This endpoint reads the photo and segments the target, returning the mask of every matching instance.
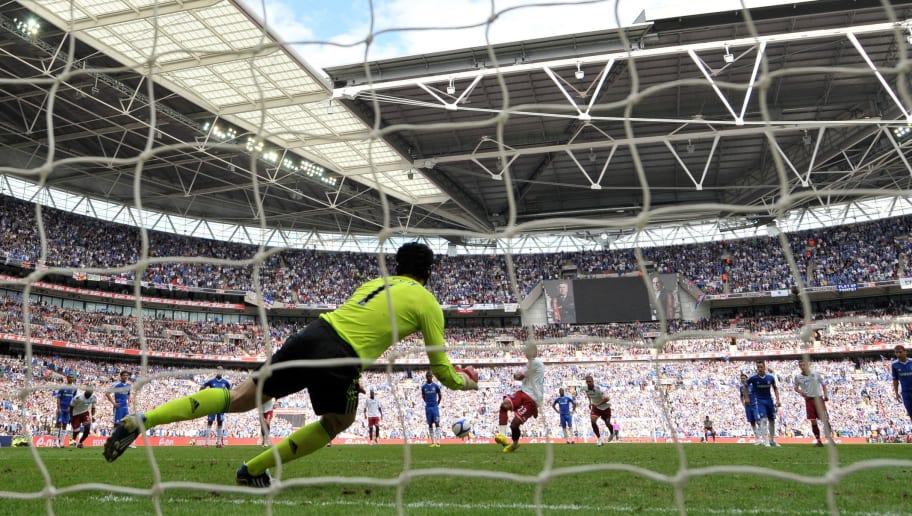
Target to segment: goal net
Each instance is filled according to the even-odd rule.
[[[817,513],[872,510],[846,489],[853,474],[908,471],[909,454],[846,457],[841,444],[871,438],[872,421],[901,435],[909,420],[891,397],[887,358],[907,334],[907,321],[888,310],[821,314],[814,309],[818,299],[895,294],[912,286],[906,279],[912,110],[907,81],[912,5],[895,2],[721,2],[698,14],[668,1],[641,5],[624,1],[437,3],[371,3],[350,38],[301,25],[326,6],[254,0],[18,0],[0,11],[0,193],[3,197],[3,337],[10,432],[59,438],[47,415],[71,371],[79,393],[93,384],[100,399],[96,426],[111,429],[108,399],[121,367],[131,367],[131,413],[192,392],[216,371],[200,363],[232,363],[226,376],[237,385],[297,329],[287,310],[306,307],[310,316],[339,306],[338,292],[389,273],[387,258],[403,243],[418,239],[436,250],[439,273],[429,284],[453,320],[447,350],[454,364],[472,364],[482,372],[479,393],[444,392],[443,434],[457,418],[472,421],[471,443],[487,444],[499,430],[497,407],[526,363],[523,350],[535,345],[548,370],[540,416],[523,424],[524,441],[547,449],[531,471],[499,462],[428,465],[407,445],[393,473],[337,475],[326,450],[276,468],[272,487],[262,491],[207,477],[172,476],[158,446],[140,446],[152,479],[141,487],[56,476],[66,458],[32,445],[35,481],[20,490],[0,490],[7,500],[43,500],[47,514],[72,493],[106,493],[89,500],[110,511],[130,497],[148,497],[156,514],[173,512],[186,500],[257,497],[256,508],[271,514],[299,501],[295,490],[319,485],[396,490],[390,497],[354,510],[404,513],[428,509],[536,512],[597,509],[632,512],[742,512],[753,510],[687,489],[705,477],[751,479],[756,485],[819,487]],[[778,380],[782,409],[774,420],[782,437],[812,445],[801,397],[792,390],[799,357],[813,357],[832,388],[834,437],[805,472],[783,457],[760,463],[739,453],[718,462],[693,450],[699,440],[748,443],[757,439],[744,419],[737,379],[765,359]],[[382,442],[424,444],[430,438],[417,394],[428,366],[423,341],[412,336],[392,348],[361,377],[384,406]],[[431,484],[426,505],[404,494],[411,482],[436,477],[531,490],[524,503],[472,502],[473,491],[445,498],[448,483]],[[579,475],[617,475],[611,503],[556,501],[548,486],[566,485]],[[316,418],[306,392],[282,399],[270,435],[276,441]],[[228,421],[228,444],[260,445],[266,421],[260,409]],[[198,422],[153,428],[137,444],[199,443],[205,429]],[[669,443],[676,451],[659,464],[617,461],[609,451],[636,443]],[[709,320],[710,307],[777,306],[791,303],[790,316],[771,310],[743,321],[734,307],[730,321]],[[589,412],[585,376],[609,395],[614,428]],[[612,439],[608,453],[561,458],[567,434],[581,447]],[[573,430],[564,435],[555,406],[559,388],[574,397]],[[643,481],[673,492],[663,506],[648,505],[634,494]],[[504,328],[459,327],[468,312],[497,313]],[[360,407],[357,421],[335,443],[367,444],[367,419]],[[109,356],[89,374],[66,355],[75,349]],[[423,57],[393,58],[391,47],[414,41]],[[347,67],[307,61],[357,55]],[[345,501],[324,500],[321,507],[345,512]],[[438,46],[446,39],[468,42],[459,48]],[[844,360],[860,350],[878,358]],[[561,300],[575,288],[575,307]],[[547,20],[540,32],[519,32]],[[873,239],[881,253],[858,243]]]

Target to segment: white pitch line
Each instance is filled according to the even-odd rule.
[[[640,514],[676,514],[680,511],[675,507],[666,508],[619,505],[605,505],[591,506],[575,504],[563,504],[551,505],[545,504],[539,507],[544,511],[575,511],[598,512],[605,511],[617,513]],[[423,501],[402,504],[405,509],[431,509],[492,510],[535,510],[540,508],[533,504],[519,504],[455,503]],[[831,514],[828,510],[784,510],[768,508],[745,509],[727,508],[722,509],[692,508],[697,512],[704,514],[743,515],[802,515],[825,516]],[[306,506],[326,508],[337,507],[362,507],[370,509],[390,509],[398,507],[393,503],[347,501],[315,502],[303,500],[273,500],[270,505],[297,507]],[[232,498],[220,497],[211,501],[218,503],[226,503],[238,505],[254,505],[267,506],[267,500],[263,498]],[[119,495],[107,495],[102,497],[90,497],[90,500],[105,503],[139,503],[139,498]],[[907,513],[859,512],[839,511],[840,516],[901,516]],[[161,500],[166,503],[198,503],[199,499],[168,497]]]

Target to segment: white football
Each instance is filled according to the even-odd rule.
[[[470,433],[472,429],[471,423],[465,419],[461,419],[452,424],[452,431],[455,436],[460,438],[467,437]]]

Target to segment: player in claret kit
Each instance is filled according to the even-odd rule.
[[[609,443],[613,437],[613,427],[611,423],[611,406],[608,397],[603,390],[595,385],[593,377],[590,375],[585,377],[586,387],[586,393],[590,403],[590,418],[591,426],[596,437],[597,446],[603,446],[603,442],[601,438],[598,423],[600,418],[605,424],[609,434]]]
[[[505,453],[513,452],[519,447],[521,434],[521,425],[530,418],[538,416],[538,407],[542,405],[544,394],[544,381],[545,377],[544,364],[537,356],[537,349],[534,344],[530,343],[525,346],[524,352],[527,358],[526,371],[514,373],[514,379],[522,381],[522,388],[511,394],[505,395],[499,409],[499,418],[500,432],[495,435],[495,442],[501,445]],[[513,411],[513,418],[509,425],[512,443],[506,436],[509,411]]]
[[[368,440],[370,444],[379,444],[380,430],[380,424],[382,416],[382,408],[375,396],[375,392],[372,388],[369,393],[369,397],[366,401],[365,406],[365,414],[368,424]]]
[[[716,442],[716,433],[713,427],[712,421],[707,414],[703,422],[703,434],[704,432],[703,441],[704,443],[708,443],[711,435],[713,442]]]
[[[271,439],[270,435],[271,429],[271,423],[274,413],[274,399],[265,400],[262,406],[263,418],[261,425],[262,446],[267,447],[271,446]]]
[[[824,426],[824,435],[829,439],[831,438],[827,411],[825,403],[828,399],[827,388],[823,378],[819,373],[811,371],[810,364],[803,359],[799,363],[800,373],[794,378],[794,390],[804,398],[807,418],[811,422],[813,435],[816,439],[816,446],[820,447],[824,446],[821,440],[821,432],[818,424],[819,420]]]
[[[444,318],[442,309],[433,295],[425,286],[434,267],[434,255],[430,248],[418,241],[401,245],[396,255],[396,276],[373,279],[357,288],[351,298],[332,312],[325,313],[301,331],[291,336],[262,368],[233,390],[208,389],[170,401],[143,414],[131,414],[106,442],[104,456],[109,462],[117,460],[143,430],[159,425],[193,419],[212,413],[249,411],[268,399],[284,397],[307,387],[314,411],[321,418],[295,431],[287,438],[242,464],[236,474],[237,484],[268,488],[272,481],[267,469],[276,465],[276,456],[282,464],[308,455],[326,446],[332,438],[352,425],[357,414],[359,379],[362,368],[375,362],[394,342],[420,331],[423,336],[432,373],[446,387],[460,390],[477,389],[477,383],[465,372],[456,372],[444,351]],[[273,368],[272,366],[298,360],[324,361],[336,359],[331,365]],[[262,388],[263,400],[257,400],[257,389]]]
[[[72,434],[72,443],[76,443],[80,428],[83,433],[76,446],[78,448],[83,448],[86,440],[90,432],[92,422],[95,416],[97,400],[93,387],[88,386],[83,393],[74,397],[70,406]]]

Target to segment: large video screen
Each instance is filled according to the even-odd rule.
[[[656,294],[655,298],[651,297],[643,279],[639,277],[626,277],[570,280],[547,280],[543,282],[547,319],[549,324],[590,324],[637,321],[649,321],[658,319],[658,306],[663,306],[667,318],[680,317],[680,304],[678,296],[677,279],[674,274],[657,274],[650,277]]]

